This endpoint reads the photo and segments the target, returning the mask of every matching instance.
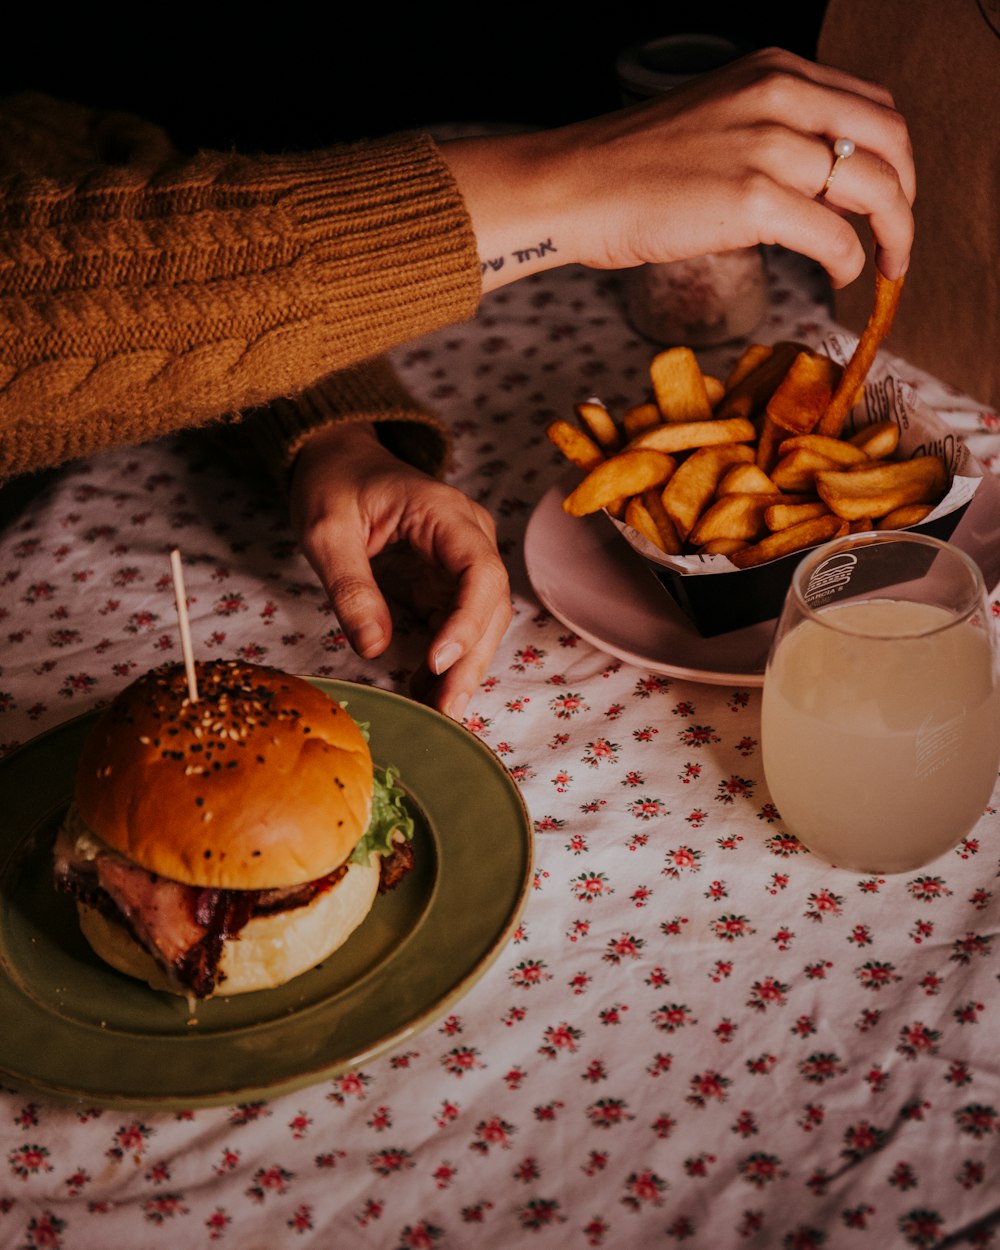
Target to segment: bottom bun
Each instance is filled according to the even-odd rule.
[[[369,865],[352,863],[338,883],[305,906],[249,920],[237,938],[224,942],[216,994],[223,996],[275,988],[316,966],[342,945],[370,912],[379,886],[380,868],[377,860]],[[184,995],[184,991],[172,982],[149,953],[132,939],[124,927],[84,904],[77,903],[81,931],[97,955],[108,964],[127,975],[147,982],[154,989]]]

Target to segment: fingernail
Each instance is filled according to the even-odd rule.
[[[463,648],[456,642],[450,641],[443,644],[434,654],[432,661],[434,674],[440,675],[453,665],[463,654]]]
[[[380,653],[384,639],[384,631],[376,622],[366,622],[357,631],[354,641],[355,650],[363,657],[367,658]]]
[[[470,700],[470,693],[465,691],[459,691],[454,693],[446,706],[442,709],[446,715],[459,722]]]

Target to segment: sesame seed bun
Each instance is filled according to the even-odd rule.
[[[344,863],[367,828],[371,809],[374,770],[367,741],[348,712],[308,682],[274,669],[235,661],[197,663],[197,702],[190,701],[184,667],[178,664],[156,667],[121,691],[101,715],[82,748],[75,783],[76,804],[84,823],[100,840],[146,870],[188,885],[232,889],[268,889],[300,885],[323,876]]]

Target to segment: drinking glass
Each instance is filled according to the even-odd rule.
[[[836,866],[864,873],[897,873],[921,868],[955,845],[976,823],[990,799],[1000,762],[1000,701],[996,633],[979,567],[957,547],[914,532],[861,533],[830,542],[809,553],[796,567],[772,644],[764,679],[762,721],[763,766],[770,793],[786,828],[811,850]]]

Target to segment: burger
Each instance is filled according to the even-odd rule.
[[[195,664],[196,699],[191,698],[183,664],[157,666],[121,691],[101,714],[84,742],[75,775],[74,796],[54,844],[54,881],[76,901],[82,933],[98,956],[118,970],[191,1000],[275,988],[318,964],[344,943],[369,912],[379,892],[391,888],[413,867],[412,823],[393,769],[375,771],[365,731],[342,705],[308,682],[269,667],[227,660]]]

